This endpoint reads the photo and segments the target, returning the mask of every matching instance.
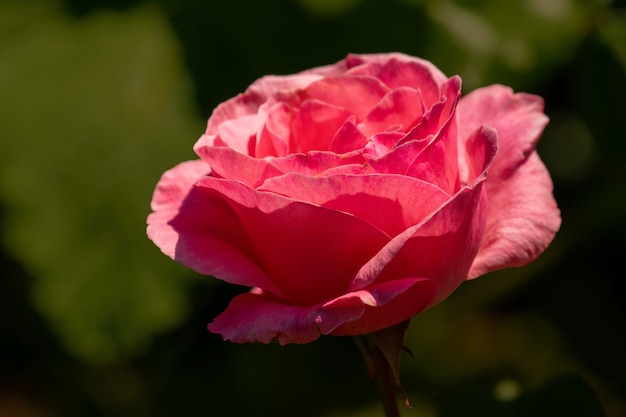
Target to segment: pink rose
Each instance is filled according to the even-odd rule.
[[[234,342],[269,342],[276,337],[281,344],[310,342],[322,335],[363,335],[400,323],[446,298],[463,281],[497,269],[523,265],[536,258],[550,243],[560,225],[560,215],[553,196],[550,176],[534,149],[547,121],[540,96],[515,93],[500,84],[479,89],[461,99],[461,78],[447,77],[429,62],[398,53],[369,55],[350,55],[339,63],[285,76],[266,76],[253,83],[245,92],[219,105],[210,117],[206,131],[193,147],[200,160],[184,162],[165,173],[155,189],[147,234],[164,253],[198,272],[253,289],[238,296],[207,328]]]

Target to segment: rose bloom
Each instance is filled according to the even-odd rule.
[[[234,298],[226,309],[207,328],[234,342],[308,343],[323,335],[362,335],[403,322],[446,298],[464,281],[501,268],[524,265],[537,257],[549,245],[561,223],[550,177],[534,148],[547,122],[540,96],[516,93],[501,84],[481,88],[461,98],[461,79],[457,76],[449,78],[428,61],[398,53],[349,56],[339,62],[292,75],[262,77],[244,92],[216,107],[194,149],[199,159],[182,163],[163,174],[154,193],[146,233],[165,254],[200,273],[253,289]]]

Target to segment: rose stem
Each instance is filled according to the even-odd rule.
[[[401,417],[398,406],[394,380],[392,371],[388,362],[379,347],[366,338],[354,337],[356,343],[364,358],[369,374],[371,382],[376,384],[377,391],[386,417]]]

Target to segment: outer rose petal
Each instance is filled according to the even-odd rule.
[[[372,333],[394,325],[406,320],[423,311],[432,303],[436,290],[436,284],[432,279],[418,278],[403,278],[370,286],[364,290],[348,294],[341,299],[356,298],[355,295],[364,293],[373,297],[376,302],[374,305],[365,302],[364,314],[355,320],[340,325],[330,333],[337,336],[344,335],[356,335]],[[324,306],[330,305],[337,307],[334,301]]]
[[[210,173],[211,171],[210,167],[201,160],[194,160],[180,163],[180,164],[164,173],[156,187],[151,203],[151,209],[155,212],[161,212],[167,210],[177,210],[188,192],[190,191],[196,181],[201,177]]]
[[[156,187],[152,205],[153,212],[148,216],[147,236],[167,255],[202,274],[211,275],[234,284],[263,287],[281,296],[280,291],[258,267],[254,262],[255,255],[251,250],[251,245],[239,221],[228,206],[214,196],[208,196],[193,186],[210,168],[202,161],[189,161],[178,165],[164,174]]]
[[[561,221],[560,214],[553,196],[553,185],[548,172],[537,154],[533,152],[522,166],[520,167],[506,180],[491,179],[487,180],[488,212],[485,234],[479,251],[469,273],[469,278],[474,278],[491,271],[508,267],[525,265],[540,255],[547,247],[554,237],[560,226]]]
[[[257,191],[240,182],[217,179],[207,176],[198,181],[198,187],[231,208],[233,214],[245,230],[245,234],[251,243],[253,253],[249,258],[254,260],[272,280],[273,287],[280,287],[280,293],[265,285],[254,285],[289,300],[296,305],[311,306],[345,293],[351,279],[361,265],[389,240],[383,233],[365,221],[345,213],[294,200],[274,193]]]
[[[211,332],[220,333],[224,339],[237,343],[258,342],[268,343],[276,337],[281,345],[292,343],[310,343],[323,334],[347,335],[373,332],[405,320],[423,310],[431,300],[434,290],[432,280],[420,278],[404,278],[343,295],[331,301],[308,308],[288,305],[260,291],[255,291],[240,295],[233,299],[225,311],[207,326]]]
[[[460,100],[457,111],[459,137],[462,141],[481,125],[486,124],[495,128],[498,133],[499,150],[498,155],[490,171],[490,177],[505,177],[511,174],[517,166],[521,165],[534,149],[544,128],[548,122],[548,118],[543,112],[544,103],[541,97],[523,93],[514,94],[511,88],[498,85],[493,85],[475,90]]]
[[[560,225],[560,214],[553,196],[553,187],[549,174],[534,150],[537,142],[548,120],[543,111],[543,101],[540,97],[528,94],[514,94],[510,88],[498,85],[494,85],[476,90],[460,100],[457,111],[461,140],[465,139],[480,124],[489,124],[497,130],[499,147],[498,154],[489,172],[486,188],[488,199],[487,225],[479,253],[471,268],[469,277],[473,278],[491,271],[513,266],[521,266],[535,259],[551,242]]]
[[[209,173],[210,169],[202,160],[184,162],[165,172],[160,179],[155,189],[151,204],[152,213],[147,217],[147,235],[161,250],[165,254],[174,258],[178,239],[178,235],[168,223],[172,218],[176,216],[183,201],[195,182],[201,177]]]
[[[287,174],[268,179],[259,190],[270,191],[296,199],[306,201],[330,209],[351,214],[358,218],[368,222],[392,237],[418,223],[450,198],[448,194],[433,184],[410,177],[398,175],[334,175],[327,177],[314,177],[297,174]]]
[[[238,343],[258,342],[269,343],[276,337],[282,346],[289,343],[298,343],[302,344],[311,342],[317,339],[321,334],[314,321],[310,316],[307,308],[289,305],[279,302],[260,294],[246,293],[235,297],[224,312],[219,315],[213,322],[208,325],[208,330],[214,333],[222,334],[223,339]],[[344,320],[353,320],[362,313],[358,308],[342,310]]]

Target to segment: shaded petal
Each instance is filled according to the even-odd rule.
[[[152,205],[153,212],[148,217],[147,235],[168,256],[202,274],[211,275],[230,283],[248,286],[261,286],[281,295],[281,292],[255,264],[255,255],[245,231],[229,206],[218,196],[204,192],[193,185],[208,171],[208,166],[202,161],[193,161],[183,163],[168,171],[163,175],[156,188]]]
[[[489,204],[485,234],[477,256],[469,273],[470,279],[488,272],[508,267],[525,265],[536,258],[546,249],[558,230],[561,222],[560,213],[553,195],[553,186],[549,173],[535,152],[505,181],[490,177],[486,184]]]
[[[311,306],[345,293],[350,281],[359,268],[383,246],[389,241],[385,234],[366,222],[351,215],[298,201],[270,192],[259,192],[239,182],[203,177],[197,185],[206,190],[207,194],[217,195],[232,211],[241,224],[254,249],[256,262],[281,290],[280,294],[300,306]],[[264,285],[255,285],[263,289],[278,294]]]
[[[368,334],[394,325],[406,320],[423,311],[431,304],[435,291],[436,286],[432,280],[424,278],[403,278],[370,286],[363,290],[350,293],[326,304],[320,309],[328,316],[329,310],[334,314],[344,308],[362,306],[364,311],[362,315],[355,320],[342,323],[337,325],[341,321],[336,319],[332,321],[322,315],[324,319],[322,323],[329,322],[336,326],[331,332],[325,331],[324,334],[330,333],[338,336]]]
[[[276,337],[281,345],[292,343],[308,343],[317,339],[321,334],[314,321],[310,316],[307,308],[299,307],[285,304],[266,297],[262,294],[248,293],[236,296],[230,303],[226,310],[217,317],[213,322],[208,325],[208,330],[214,333],[221,334],[224,340],[229,340],[235,343],[250,343],[254,342],[269,343]],[[352,320],[362,312],[355,308],[342,310],[346,320]]]
[[[269,179],[259,189],[281,194],[297,200],[306,201],[327,208],[351,214],[375,226],[390,236],[395,236],[409,227],[418,223],[450,198],[448,194],[432,184],[414,178],[398,175],[335,175],[327,177],[314,177],[297,174],[287,174]]]
[[[354,335],[370,333],[403,321],[422,311],[428,304],[434,292],[434,286],[431,280],[419,278],[405,278],[373,286],[367,289],[346,294],[332,300],[310,308],[299,307],[285,304],[279,300],[260,291],[255,291],[235,297],[224,312],[208,325],[209,332],[222,334],[223,339],[238,343],[257,342],[268,343],[276,338],[281,345],[292,343],[310,343],[323,334],[346,335]]]

